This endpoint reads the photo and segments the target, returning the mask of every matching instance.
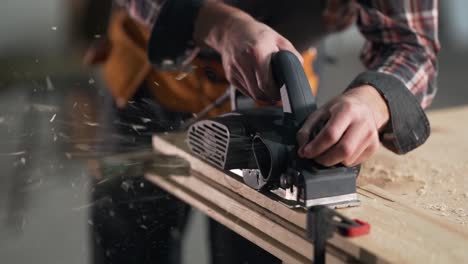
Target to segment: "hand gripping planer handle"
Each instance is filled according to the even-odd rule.
[[[258,133],[253,139],[252,145],[255,161],[260,172],[259,174],[251,174],[243,176],[245,183],[251,187],[258,190],[262,190],[279,187],[280,175],[287,170],[290,160],[295,158],[296,144],[296,132],[309,115],[317,109],[315,98],[312,93],[310,86],[302,65],[297,57],[292,53],[288,51],[280,51],[272,56],[271,62],[272,70],[276,83],[280,90],[283,107],[283,121],[280,127],[273,127],[267,132]]]

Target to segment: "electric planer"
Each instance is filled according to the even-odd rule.
[[[324,205],[334,208],[338,208],[358,205],[359,201],[356,193],[356,180],[360,167],[348,167],[341,165],[330,167],[324,167],[311,160],[300,158],[297,154],[297,148],[296,133],[308,116],[317,109],[315,98],[312,93],[309,83],[300,62],[293,53],[286,51],[280,51],[272,56],[271,63],[273,75],[281,94],[282,106],[269,106],[246,109],[239,109],[215,118],[198,121],[190,126],[187,135],[187,140],[190,151],[195,155],[221,170],[242,177],[245,184],[256,190],[272,195],[288,206],[309,208],[318,205]],[[327,120],[323,120],[311,135],[311,139],[315,136]]]

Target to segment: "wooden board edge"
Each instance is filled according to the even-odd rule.
[[[187,176],[159,176],[151,173],[144,176],[150,181],[187,203],[205,213],[206,215],[229,228],[240,235],[271,253],[286,263],[309,263],[312,259],[312,253],[313,247],[309,242],[308,251],[308,257],[297,251],[297,248],[302,246],[295,242],[289,246],[282,243],[257,227],[237,217],[225,207],[218,205],[206,195],[202,195],[191,189],[202,187],[205,183],[192,176],[188,180]],[[223,204],[232,203],[240,209],[243,208],[243,204],[238,203],[234,200],[226,196],[226,200],[222,199],[215,201]],[[347,263],[328,252],[327,259],[331,263]],[[275,225],[275,223],[269,223],[269,218],[262,218],[262,225]],[[209,185],[202,188],[208,188],[206,193],[212,194],[217,191],[209,188]],[[283,235],[288,231],[283,230],[279,233]],[[290,246],[294,246],[293,250]]]

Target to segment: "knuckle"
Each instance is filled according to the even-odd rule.
[[[379,146],[379,142],[377,142],[379,141],[375,142],[368,147],[369,151],[371,154],[376,152],[378,150]]]
[[[337,129],[333,127],[329,127],[328,129],[324,130],[324,140],[325,140],[332,143],[336,142],[338,139],[338,134]]]
[[[277,37],[277,43],[286,47],[291,48],[293,47],[292,43],[287,39],[278,34]]]
[[[356,110],[353,103],[349,100],[348,99],[344,99],[341,103],[341,110],[349,113],[354,113]]]
[[[354,116],[355,119],[359,122],[366,122],[367,118],[368,117],[370,113],[363,112],[361,108],[355,105],[351,105],[353,106],[350,106],[349,113]]]
[[[374,139],[375,135],[376,135],[374,132],[374,131],[371,127],[367,126],[364,130],[364,136],[367,138]]]
[[[264,56],[264,51],[263,45],[261,41],[256,41],[251,48],[250,52],[251,52],[252,57],[256,62],[261,61]]]
[[[347,167],[351,167],[354,166],[353,161],[352,161],[348,159],[346,161],[345,159],[342,163],[343,165]]]
[[[250,53],[252,57],[252,59],[256,62],[258,62],[260,59],[261,55],[260,55],[261,53],[259,52],[261,52],[257,46],[257,44],[255,44],[252,48],[251,46],[251,51]]]
[[[246,47],[240,48],[238,52],[239,56],[247,57],[252,55],[253,53],[253,47],[250,45],[248,45],[244,46]]]
[[[338,147],[339,152],[344,156],[347,157],[351,156],[353,154],[353,150],[351,146],[349,144],[343,143],[341,144],[339,144]]]
[[[367,127],[372,127],[369,125],[367,125],[369,118],[368,118],[370,113],[364,112],[359,108],[357,107],[353,107],[353,109],[351,111],[355,118],[358,122],[365,123]]]
[[[300,139],[306,139],[309,135],[310,133],[308,129],[300,129],[297,133],[297,138]]]

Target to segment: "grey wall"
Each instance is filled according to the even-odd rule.
[[[65,18],[66,14],[63,6],[68,1],[58,0],[1,0],[0,9],[0,56],[4,56],[8,53],[23,53],[30,54],[36,51],[45,51],[52,52],[63,47],[66,24]],[[51,30],[56,26],[57,30]]]

